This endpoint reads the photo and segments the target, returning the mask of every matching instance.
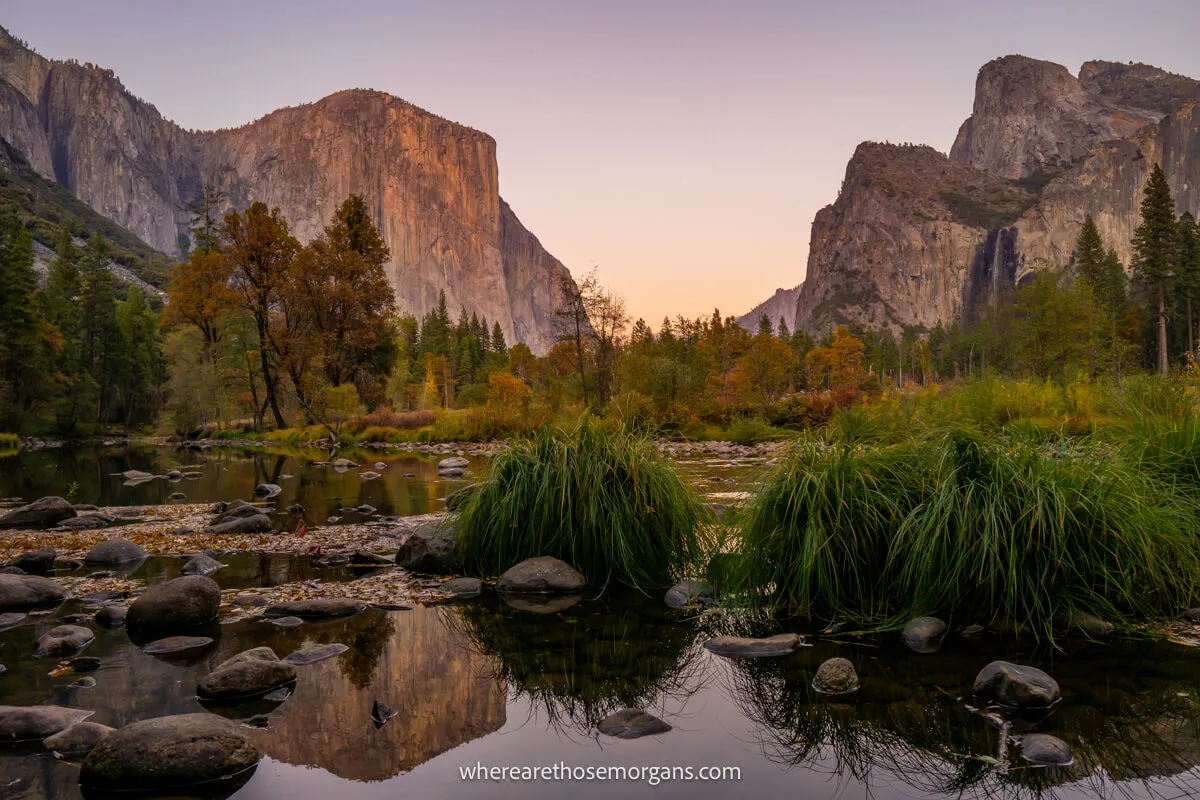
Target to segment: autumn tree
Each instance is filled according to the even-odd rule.
[[[764,330],[753,337],[744,355],[739,358],[735,365],[736,381],[747,388],[749,395],[765,415],[769,408],[788,388],[793,355],[790,346]]]

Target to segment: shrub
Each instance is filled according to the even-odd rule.
[[[403,430],[415,430],[434,423],[437,417],[434,412],[426,410],[399,412],[393,411],[385,407],[380,407],[354,421],[349,427],[352,433],[363,433],[369,428],[387,428]]]
[[[695,566],[703,551],[701,526],[705,511],[693,489],[684,481],[653,444],[622,429],[608,434],[586,417],[569,431],[547,426],[516,442],[493,461],[486,479],[460,513],[459,546],[468,568],[483,575],[496,575],[526,558],[549,555],[562,559],[583,573],[591,584],[604,586],[613,581],[639,588],[662,587]]]

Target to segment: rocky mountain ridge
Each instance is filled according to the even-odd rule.
[[[961,127],[948,157],[928,147],[863,143],[851,158],[837,201],[818,212],[813,222],[807,273],[797,300],[796,324],[814,336],[822,336],[837,324],[927,328],[956,320],[972,304],[988,301],[1001,286],[1014,284],[1036,269],[1068,268],[1084,217],[1091,213],[1105,242],[1128,264],[1141,195],[1153,164],[1161,161],[1181,211],[1200,208],[1200,123],[1195,112],[1200,82],[1145,65],[1089,61],[1075,77],[1061,65],[1010,55],[984,65],[978,76],[973,113]]]
[[[781,318],[790,330],[794,329],[796,309],[796,301],[802,285],[798,285],[790,289],[780,288],[769,298],[756,306],[736,320],[739,325],[752,333],[758,332],[759,319],[765,314],[771,322],[774,327],[778,328]]]
[[[435,308],[442,291],[453,314],[464,308],[499,323],[509,341],[522,341],[542,353],[555,341],[554,312],[561,282],[571,275],[522,224],[500,196],[495,140],[484,133],[446,120],[386,93],[367,90],[345,90],[308,105],[280,109],[239,128],[207,132],[186,131],[128,92],[111,70],[43,58],[0,28],[0,134],[41,174],[73,192],[83,202],[165,253],[179,252],[189,225],[188,207],[198,199],[205,185],[215,185],[232,209],[260,200],[280,209],[301,242],[316,236],[347,195],[362,194],[392,254],[386,269],[401,309],[420,315]]]

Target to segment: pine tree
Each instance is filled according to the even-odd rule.
[[[491,339],[493,352],[502,355],[507,355],[507,346],[503,332],[498,321],[493,326]]]
[[[786,323],[785,318],[781,316],[779,320],[777,334],[780,339],[790,344],[791,336],[788,325]]]
[[[1200,291],[1200,233],[1197,229],[1196,222],[1191,213],[1185,212],[1178,221],[1178,281],[1184,295],[1186,323],[1186,340],[1189,353],[1194,355],[1196,350],[1194,334],[1192,300]]]
[[[1133,272],[1153,309],[1157,323],[1157,371],[1165,376],[1169,369],[1167,346],[1167,319],[1166,302],[1178,252],[1178,237],[1174,203],[1169,186],[1160,165],[1154,164],[1141,206],[1141,222],[1133,235]]]
[[[1077,274],[1098,291],[1103,281],[1103,268],[1105,256],[1104,246],[1092,216],[1088,214],[1085,219],[1083,226],[1077,240],[1074,256],[1074,261]]]
[[[758,320],[758,333],[770,336],[774,335],[772,324],[767,314],[763,313]]]
[[[10,430],[27,429],[26,416],[38,395],[37,385],[44,372],[40,363],[42,334],[45,323],[39,312],[36,277],[33,268],[33,249],[30,234],[15,217],[8,217],[0,227],[0,427]]]

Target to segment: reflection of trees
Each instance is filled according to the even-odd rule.
[[[1200,704],[1196,699],[1200,678],[1195,658],[1181,659],[1178,649],[1172,651],[1173,660],[1158,657],[1144,644],[1105,656],[1058,662],[1052,671],[1064,687],[1064,702],[1045,720],[1010,718],[1013,735],[1037,730],[1063,738],[1072,748],[1077,762],[1068,769],[1038,769],[1023,763],[1014,747],[1002,758],[1000,731],[963,702],[977,667],[992,657],[980,654],[917,656],[820,644],[788,658],[728,662],[724,680],[735,703],[759,727],[764,753],[770,760],[867,782],[872,774],[900,781],[924,794],[981,797],[1019,797],[1054,796],[1056,786],[1071,782],[1099,796],[1150,792],[1151,796],[1195,792],[1187,772],[1200,762]],[[863,687],[854,699],[842,704],[817,695],[810,684],[820,662],[835,655],[850,657],[861,674]],[[1105,671],[1108,659],[1121,665]]]
[[[544,710],[552,726],[573,725],[582,731],[592,731],[601,719],[619,708],[651,708],[665,697],[686,698],[698,688],[700,665],[695,639],[697,627],[694,621],[665,621],[642,602],[628,602],[613,595],[600,600],[584,602],[561,614],[534,614],[507,608],[493,598],[455,607],[445,619],[496,665],[496,679],[505,681],[515,694],[529,698],[534,709]]]
[[[372,610],[351,619],[361,619],[364,624],[348,626],[344,642],[350,649],[343,654],[341,664],[345,675],[355,686],[361,689],[370,686],[375,668],[394,632],[395,622],[392,615],[379,611]]]

